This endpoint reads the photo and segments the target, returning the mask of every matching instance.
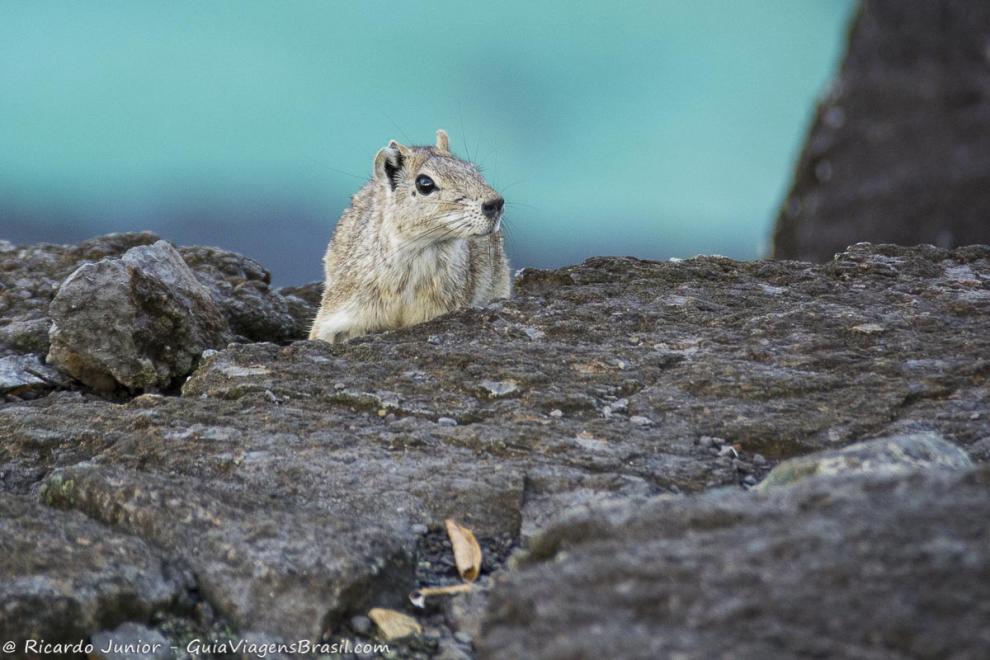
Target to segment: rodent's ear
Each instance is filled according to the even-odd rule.
[[[445,153],[450,153],[448,133],[442,129],[438,129],[436,132],[436,148]]]
[[[388,145],[377,153],[374,162],[374,175],[376,179],[387,180],[393,191],[396,187],[398,182],[398,175],[404,164],[405,158],[409,152],[408,148],[400,144],[394,140],[391,140]]]

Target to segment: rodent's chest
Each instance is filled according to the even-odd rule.
[[[394,288],[386,298],[390,301],[385,311],[391,323],[402,326],[419,323],[452,310],[463,303],[464,281],[467,276],[467,262],[455,251],[441,252],[429,250],[409,261],[394,282]]]

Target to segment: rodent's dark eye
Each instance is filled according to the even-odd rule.
[[[416,188],[420,194],[427,195],[438,189],[433,179],[426,175],[419,175],[416,180]]]

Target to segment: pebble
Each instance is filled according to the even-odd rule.
[[[553,409],[549,414],[550,417],[559,419],[559,418],[563,417],[563,412],[559,409]]]
[[[721,438],[709,436],[701,436],[698,442],[700,446],[705,447],[712,447],[722,445],[725,441]]]
[[[756,465],[761,466],[766,465],[767,461],[763,455],[759,454],[754,454],[752,458],[752,462]]]
[[[501,381],[483,380],[481,383],[481,387],[488,391],[491,397],[498,398],[512,393],[518,390],[518,384],[512,380]]]
[[[454,633],[455,640],[463,644],[471,644],[473,641],[473,637],[470,635],[462,631],[459,631]]]
[[[452,427],[459,425],[455,419],[448,417],[439,417],[437,421],[438,425]]]
[[[350,620],[350,625],[352,629],[355,632],[362,635],[368,635],[372,629],[372,622],[367,616],[361,615],[355,615]]]
[[[743,483],[747,485],[752,486],[756,485],[758,481],[756,477],[752,475],[748,475],[743,479]]]
[[[535,341],[543,339],[546,336],[544,332],[536,328],[529,326],[523,326],[522,329],[529,339]]]
[[[652,425],[653,421],[649,418],[644,416],[635,415],[635,416],[630,417],[630,422],[635,425],[640,426]]]
[[[427,525],[418,523],[411,526],[411,530],[414,534],[421,535],[426,534],[429,530]]]

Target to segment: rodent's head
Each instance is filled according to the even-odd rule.
[[[393,140],[377,153],[374,162],[375,183],[384,194],[387,206],[387,213],[396,230],[405,238],[433,242],[450,239],[493,234],[499,230],[505,201],[485,180],[476,165],[453,156],[450,150],[448,137],[445,131],[438,129],[436,146],[421,146],[407,147]]]

